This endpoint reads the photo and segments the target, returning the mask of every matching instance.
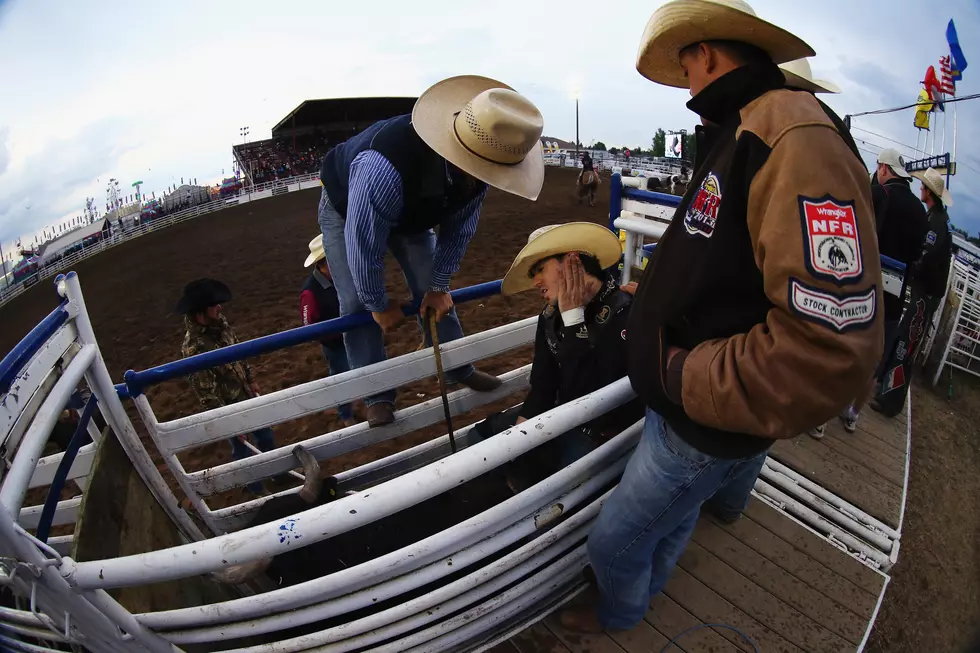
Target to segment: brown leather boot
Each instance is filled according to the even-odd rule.
[[[497,389],[502,385],[502,381],[497,377],[475,369],[472,374],[458,382],[478,392],[488,392]]]
[[[380,402],[367,407],[366,412],[367,420],[370,427],[377,427],[392,423],[394,421],[393,408],[393,404],[386,402]]]

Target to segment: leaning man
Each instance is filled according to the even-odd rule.
[[[560,618],[567,627],[583,631],[631,628],[644,618],[652,597],[663,588],[693,531],[702,503],[730,478],[756,465],[775,440],[794,437],[836,415],[870,378],[882,346],[880,267],[867,172],[857,152],[849,148],[813,95],[783,89],[785,79],[775,64],[815,54],[801,39],[757,17],[743,1],[674,0],[657,9],[646,27],[636,66],[642,75],[660,84],[691,89],[688,108],[719,128],[697,144],[696,172],[638,285],[628,324],[629,378],[647,408],[644,432],[620,482],[600,512],[587,545],[598,588],[597,604],[568,609]]]
[[[342,315],[369,310],[375,323],[343,334],[351,370],[386,360],[383,333],[395,328],[404,316],[398,304],[387,296],[385,288],[385,254],[389,249],[398,262],[415,301],[421,304],[419,319],[427,346],[431,344],[431,334],[422,324],[430,308],[436,316],[439,341],[444,343],[461,338],[463,334],[449,291],[451,278],[457,272],[470,240],[474,236],[489,185],[531,200],[536,199],[543,184],[544,172],[540,138],[544,122],[539,111],[530,101],[499,81],[477,76],[461,76],[441,81],[421,95],[411,114],[379,122],[328,152],[321,167],[322,192],[318,216],[328,265],[337,291]],[[497,378],[467,365],[447,372],[448,379],[477,391],[492,391],[501,385]],[[394,390],[365,397],[369,426],[376,427],[393,422]]]

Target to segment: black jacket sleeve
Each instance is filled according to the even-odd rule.
[[[556,404],[561,378],[561,371],[548,346],[544,331],[544,322],[543,317],[539,317],[535,340],[535,347],[530,378],[530,390],[519,413],[520,417],[528,419],[552,409]]]

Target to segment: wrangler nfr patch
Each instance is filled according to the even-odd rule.
[[[863,263],[854,202],[838,200],[828,195],[818,199],[799,196],[799,204],[803,233],[803,242],[806,267],[815,278],[830,281],[838,285],[845,285],[859,281],[863,274]]]
[[[841,333],[853,330],[867,328],[874,321],[876,309],[876,286],[871,287],[867,292],[847,294],[830,293],[806,285],[792,277],[789,282],[789,305],[793,312],[810,321],[833,329]]]

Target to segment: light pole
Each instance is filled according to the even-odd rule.
[[[243,146],[242,153],[243,157],[246,157],[245,147],[247,144],[247,139],[249,132],[249,126],[240,127],[240,131],[243,141]],[[251,199],[251,167],[249,163],[245,176],[248,192],[249,202]]]
[[[579,161],[579,102],[581,94],[579,85],[577,83],[572,85],[572,96],[575,102],[575,167],[578,167]]]

